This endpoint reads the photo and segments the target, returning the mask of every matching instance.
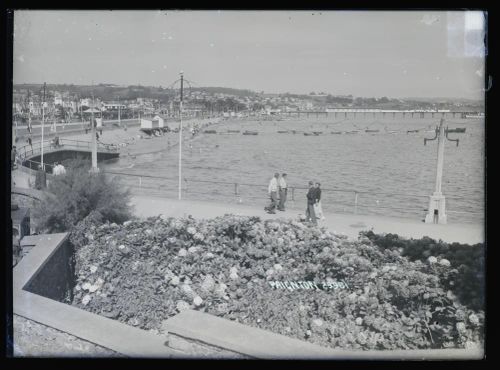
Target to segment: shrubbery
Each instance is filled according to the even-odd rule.
[[[358,241],[350,241],[324,230],[293,221],[263,221],[258,218],[227,215],[209,220],[179,219],[158,217],[140,221],[129,221],[122,225],[94,222],[80,226],[76,259],[77,282],[73,304],[99,314],[142,328],[160,331],[164,320],[187,308],[199,310],[292,337],[335,348],[358,349],[402,349],[464,347],[483,341],[484,311],[471,309],[461,303],[440,277],[449,275],[456,266],[406,258],[396,249],[378,247],[365,238]],[[272,288],[269,281],[297,281],[312,280],[319,283],[332,280],[345,279],[350,288],[331,291],[317,290],[281,290]]]
[[[484,244],[471,245],[456,243],[447,243],[426,237],[419,239],[406,239],[394,234],[375,234],[371,231],[361,233],[379,247],[383,249],[396,250],[400,251],[402,256],[406,256],[413,261],[420,260],[424,262],[431,257],[435,257],[439,262],[447,264],[447,260],[451,268],[440,271],[440,280],[444,286],[455,294],[463,304],[473,309],[479,310],[484,309],[485,283],[485,255]]]
[[[65,175],[54,176],[48,187],[46,196],[35,209],[35,216],[39,221],[39,228],[48,233],[70,231],[76,224],[84,219],[92,212],[98,212],[102,217],[102,221],[123,222],[131,217],[131,211],[129,205],[130,194],[114,179],[110,179],[102,172],[95,174],[90,174],[90,163],[86,161],[77,160],[66,163],[67,170]]]

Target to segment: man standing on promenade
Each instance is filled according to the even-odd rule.
[[[309,181],[309,190],[306,196],[307,198],[306,220],[313,223],[315,225],[317,225],[316,214],[315,216],[314,206],[316,198],[316,193],[317,191],[314,185],[313,181]]]
[[[285,204],[287,197],[287,184],[286,180],[287,174],[283,173],[279,179],[279,202],[278,209],[281,211],[285,211]]]
[[[321,202],[321,190],[320,186],[321,186],[319,182],[316,182],[315,187],[316,185],[316,193],[314,209],[315,207],[315,213],[318,219],[324,220],[325,218],[323,214]]]
[[[277,206],[278,196],[278,189],[279,185],[278,181],[279,177],[279,173],[275,173],[274,177],[271,180],[269,184],[268,191],[271,200],[271,204],[267,207],[265,209],[268,213],[275,214],[275,210]]]

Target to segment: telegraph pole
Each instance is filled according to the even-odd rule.
[[[121,118],[120,111],[121,113],[120,106],[120,97],[118,97],[118,119],[119,127],[121,127]]]
[[[92,90],[92,98],[91,119],[91,135],[92,157],[92,165],[91,172],[98,172],[97,161],[97,150],[96,129],[96,124],[94,118],[94,109],[95,105],[94,100],[93,87]]]
[[[179,158],[178,191],[178,197],[180,201],[182,196],[182,194],[181,196],[182,190],[182,121],[183,99],[183,73],[181,70],[180,75],[181,76],[180,83],[180,115],[179,136]]]
[[[426,142],[438,139],[438,151],[436,175],[435,186],[435,191],[430,197],[428,212],[425,219],[425,223],[447,224],[447,218],[445,204],[445,197],[442,193],[442,181],[444,158],[445,139],[451,141],[455,141],[458,147],[459,139],[449,139],[448,134],[449,130],[444,128],[444,119],[441,118],[439,127],[435,129],[436,134],[434,138],[430,139],[424,139],[424,146]]]
[[[46,83],[44,83],[43,90],[42,112],[41,132],[41,164],[43,170],[44,168],[44,152],[43,148],[44,134],[44,127],[45,103]]]

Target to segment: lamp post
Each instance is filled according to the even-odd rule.
[[[180,75],[181,76],[180,83],[181,83],[180,88],[180,115],[179,136],[179,158],[178,189],[178,196],[179,200],[181,200],[182,194],[182,120],[183,98],[183,73],[181,70]]]
[[[451,141],[455,141],[458,147],[459,139],[449,139],[448,134],[449,130],[444,128],[444,119],[441,118],[439,127],[435,129],[436,134],[434,138],[430,139],[424,138],[424,144],[425,146],[427,141],[432,141],[438,139],[438,151],[436,175],[435,186],[435,192],[430,196],[428,212],[425,218],[425,223],[447,224],[447,218],[445,204],[445,197],[442,193],[442,180],[444,160],[444,155],[445,139]]]
[[[44,154],[43,145],[44,137],[44,133],[45,105],[45,97],[46,87],[46,83],[44,83],[43,90],[42,112],[41,132],[41,166],[43,170],[44,168]]]
[[[94,99],[94,95],[92,91],[92,98],[91,119],[91,143],[92,149],[91,147],[92,165],[91,172],[98,172],[97,161],[97,150],[96,129],[96,124],[94,118],[94,106],[95,108]]]

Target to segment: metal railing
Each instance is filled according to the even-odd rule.
[[[63,149],[91,151],[92,143],[87,141],[76,140],[61,138],[60,137],[58,143],[54,139],[42,141],[43,143],[39,141],[31,144],[26,144],[16,149],[18,160],[23,165],[31,169],[36,170],[41,163],[40,161],[35,161],[27,158],[40,155],[43,147],[44,154]],[[97,141],[97,150],[101,152],[105,151],[108,152],[114,152],[118,151],[118,145],[104,143]],[[44,162],[44,170],[51,169],[52,165]]]
[[[423,218],[426,214],[430,195],[418,194],[409,194],[336,188],[322,188],[323,203],[328,204],[338,211],[356,214],[370,212],[382,215],[390,212]],[[265,201],[269,199],[267,195],[267,186],[262,184],[248,183],[233,181],[224,181],[206,180],[184,177],[183,193],[187,196],[191,195],[208,195],[230,199],[242,203],[242,200],[249,201]],[[103,172],[122,178],[134,193],[143,193],[160,195],[173,194],[177,191],[177,177],[172,177],[142,174],[127,173],[109,170]],[[288,185],[288,201],[294,209],[302,206],[306,199],[307,187]],[[482,213],[457,210],[446,211],[452,214],[475,216],[482,216]],[[461,198],[450,196],[448,200],[460,200]],[[210,188],[206,185],[215,185]],[[414,205],[409,208],[408,204]]]

